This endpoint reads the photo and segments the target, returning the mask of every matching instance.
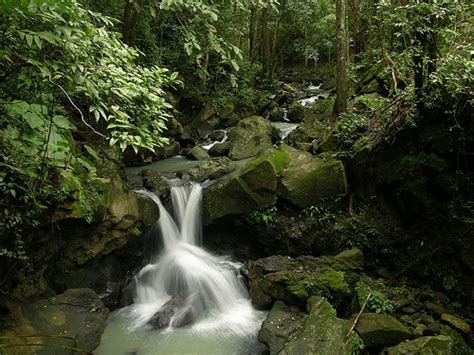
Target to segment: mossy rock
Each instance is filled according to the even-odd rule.
[[[317,355],[338,354],[342,355],[347,354],[352,354],[353,350],[352,347],[357,335],[353,333],[348,340],[347,335],[351,326],[351,322],[336,317],[336,311],[326,299],[318,296],[314,296],[309,299],[307,305],[308,314],[302,327],[298,332],[291,337],[285,347],[286,353],[297,354],[310,354]]]
[[[272,164],[266,160],[260,160],[251,163],[240,171],[221,180],[216,182],[205,190],[204,195],[204,209],[206,217],[210,220],[214,220],[227,215],[248,213],[258,208],[267,208],[273,206],[276,201],[277,178]]]
[[[6,345],[13,343],[20,346],[8,346],[8,354],[69,354],[76,353],[73,348],[79,349],[85,353],[91,353],[100,343],[109,312],[104,306],[96,293],[89,289],[70,289],[63,294],[22,305],[15,322],[14,328],[8,329],[1,333],[7,337],[1,341]],[[38,335],[30,337],[18,337],[17,334],[26,335]],[[7,336],[12,336],[11,340]]]
[[[341,261],[344,255],[337,257],[327,257],[315,258],[311,256],[303,256],[296,258],[281,256],[273,256],[252,262],[249,269],[250,291],[254,306],[260,309],[267,309],[276,300],[281,300],[287,303],[299,306],[303,306],[312,295],[322,295],[337,302],[347,299],[351,296],[351,290],[346,279],[346,271],[350,272],[352,268],[351,262],[345,263]],[[351,256],[352,252],[346,254]],[[362,254],[357,249],[357,253]]]
[[[453,340],[447,336],[439,335],[441,336],[434,336],[422,337],[418,339],[410,341],[405,342],[393,347],[388,348],[384,354],[389,355],[450,355],[454,354],[453,350],[454,344]]]
[[[272,132],[272,128],[269,122],[262,117],[258,116],[252,116],[242,120],[234,127],[229,131],[228,141],[231,142],[231,147],[229,153],[229,157],[233,160],[238,160],[254,156],[272,147],[273,143],[271,138]]]
[[[347,194],[347,182],[344,167],[341,161],[334,159],[328,159],[324,160],[313,157],[308,153],[302,152],[288,146],[284,145],[279,149],[289,156],[288,163],[282,171],[281,187],[279,190],[279,196],[289,200],[300,208],[304,208],[321,202],[321,200],[336,199]]]
[[[393,317],[388,315],[375,313],[363,313],[359,319],[355,329],[361,337],[367,347],[378,347],[397,344],[412,337],[412,333],[410,329]]]

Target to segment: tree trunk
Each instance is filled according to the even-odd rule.
[[[345,111],[347,107],[347,95],[348,91],[347,76],[347,43],[346,18],[346,0],[336,0],[336,11],[337,33],[337,61],[336,84],[336,100],[334,108],[335,117],[339,115]]]
[[[258,23],[257,10],[254,4],[251,8],[249,22],[249,58],[251,63],[253,63],[256,59],[258,54],[257,35],[257,21]]]
[[[122,32],[124,42],[131,46],[135,46],[136,42],[136,31],[139,18],[139,13],[133,1],[126,1],[124,10]],[[143,6],[142,5],[142,1],[139,1],[139,7]]]
[[[269,76],[271,71],[271,46],[268,25],[268,8],[263,8],[261,16],[261,47],[262,69],[264,76]]]
[[[361,30],[361,26],[360,7],[359,0],[352,0],[352,8],[353,22],[354,44],[354,57],[357,61],[357,55],[365,50],[365,46],[363,36]]]

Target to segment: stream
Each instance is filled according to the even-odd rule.
[[[136,290],[133,304],[112,313],[96,354],[213,354],[255,354],[266,348],[257,341],[257,335],[265,316],[264,312],[257,311],[252,306],[244,280],[240,274],[241,264],[233,262],[227,258],[213,255],[201,247],[201,209],[202,187],[198,184],[175,182],[171,190],[173,206],[173,217],[165,208],[157,197],[150,192],[140,191],[155,201],[160,210],[160,218],[156,223],[159,231],[153,238],[162,238],[164,246],[151,263],[143,267],[135,277]]]

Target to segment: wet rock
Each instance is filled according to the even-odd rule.
[[[229,153],[231,147],[231,143],[227,141],[222,143],[217,143],[210,148],[208,152],[210,156],[214,157],[225,156]]]
[[[471,332],[471,328],[469,324],[463,320],[457,317],[450,314],[445,313],[441,315],[441,320],[446,324],[459,331],[460,331],[465,334],[469,334]]]
[[[238,160],[254,156],[272,147],[272,141],[271,137],[272,133],[272,128],[269,122],[259,116],[251,116],[240,121],[237,125],[230,130],[228,139],[231,145],[229,156],[232,160]]]
[[[421,355],[425,354],[442,355],[448,355],[453,354],[453,341],[450,337],[441,335],[434,337],[436,336],[423,337],[415,340],[404,342],[396,346],[388,348],[385,353],[387,355],[399,355],[406,354]]]
[[[198,165],[190,169],[183,173],[178,174],[179,177],[198,182],[202,182],[206,180],[213,180],[223,176],[235,170],[235,165],[231,160],[226,157],[218,157],[220,158],[208,159],[203,161]]]
[[[295,102],[290,105],[288,112],[287,118],[292,122],[299,123],[303,121],[304,120],[305,110],[303,106],[298,102]]]
[[[208,158],[209,156],[208,152],[203,148],[199,146],[195,146],[186,152],[185,155],[189,158],[195,160],[203,160]]]
[[[359,270],[362,264],[362,254],[355,249],[337,255],[333,257],[325,257],[315,258],[311,256],[302,256],[294,259],[286,256],[273,256],[255,261],[250,263],[249,271],[250,291],[253,305],[259,309],[268,309],[274,300],[281,300],[287,303],[299,306],[303,306],[311,295],[320,294],[335,300],[341,300],[350,298],[350,290],[346,278],[346,272]]]
[[[247,213],[257,208],[267,208],[272,206],[276,201],[277,178],[273,166],[269,161],[262,159],[258,159],[248,163],[243,169],[209,186],[204,192],[204,201],[203,205],[205,215],[210,221],[228,215]]]
[[[148,169],[143,169],[140,174],[143,179],[143,185],[146,189],[154,192],[158,194],[161,199],[167,199],[170,194],[170,187],[167,181],[161,174],[154,170]]]
[[[109,311],[103,304],[97,295],[91,289],[70,289],[62,294],[21,306],[14,321],[15,325],[11,328],[1,331],[2,336],[13,336],[11,340],[2,338],[2,343],[6,345],[10,343],[30,345],[26,346],[8,347],[9,354],[72,354],[71,348],[77,348],[85,352],[92,352],[100,343],[101,337],[105,327]],[[32,335],[32,337],[17,337],[18,334],[25,335]]]
[[[269,120],[274,122],[283,121],[285,117],[285,111],[283,108],[279,107],[275,107],[269,112],[268,117]]]
[[[185,305],[185,300],[180,298],[173,298],[165,303],[155,315],[151,318],[149,322],[153,327],[155,329],[160,329],[165,328],[171,325],[174,327],[180,327],[185,326],[191,324],[194,320],[194,316],[191,308]]]
[[[410,329],[401,323],[394,317],[388,315],[373,313],[363,313],[360,318],[356,326],[356,330],[363,340],[365,345],[368,347],[378,347],[397,344],[412,337]]]

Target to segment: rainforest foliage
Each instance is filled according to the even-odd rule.
[[[201,102],[243,97],[256,102],[259,89],[268,89],[291,68],[319,72],[329,81],[336,79],[337,98],[334,112],[341,124],[339,137],[350,146],[366,131],[373,140],[382,141],[406,124],[414,125],[423,115],[441,108],[448,117],[455,118],[474,98],[473,5],[466,1],[457,1],[285,0],[121,0],[2,0],[0,4],[0,231],[0,255],[25,260],[24,235],[43,222],[48,212],[67,200],[72,193],[78,194],[87,221],[93,222],[95,207],[103,196],[108,180],[99,170],[104,161],[120,155],[120,150],[153,151],[168,144],[166,125],[176,112],[171,103],[184,92]],[[357,95],[375,91],[381,95],[373,101],[357,102]],[[371,114],[360,114],[359,105],[365,105]]]

